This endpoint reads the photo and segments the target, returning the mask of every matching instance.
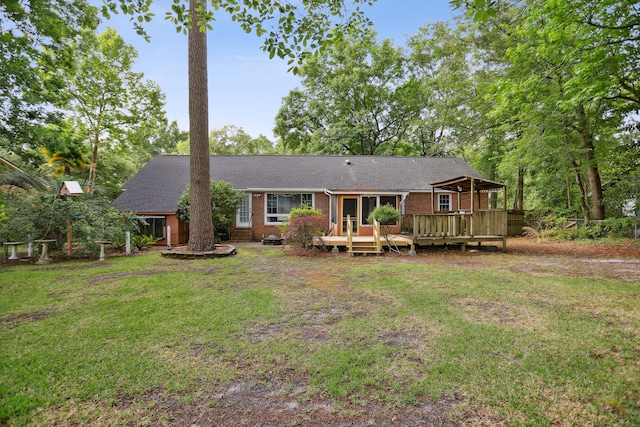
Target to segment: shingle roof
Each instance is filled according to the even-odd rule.
[[[229,181],[235,189],[255,190],[276,189],[281,190],[354,191],[405,192],[430,191],[432,183],[451,179],[461,176],[484,178],[463,159],[450,157],[390,157],[368,156],[212,156],[210,160],[211,170],[211,179]],[[189,156],[163,155],[154,158],[123,186],[124,192],[114,202],[114,206],[123,211],[146,212],[176,212],[178,199],[189,183]]]

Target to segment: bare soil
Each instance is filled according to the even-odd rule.
[[[422,262],[478,268],[496,268],[496,263],[485,263],[487,256],[502,256],[500,268],[533,276],[552,274],[580,277],[611,279],[632,283],[640,283],[640,241],[627,240],[609,243],[558,242],[533,238],[523,237],[508,239],[507,244],[508,253],[501,255],[501,245],[495,246],[485,244],[480,247],[469,245],[464,253],[458,246],[438,246],[417,248],[417,256],[408,258],[405,253],[391,255],[406,258],[412,262]]]

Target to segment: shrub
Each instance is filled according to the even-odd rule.
[[[323,235],[326,230],[326,224],[324,219],[320,210],[307,207],[302,208],[295,208],[291,210],[289,221],[279,229],[283,232],[284,238],[284,243],[293,245],[306,250],[313,246],[313,237]]]
[[[393,225],[400,221],[401,216],[399,211],[395,208],[389,204],[385,204],[387,205],[380,206],[374,209],[369,215],[367,219],[368,223],[373,224],[374,217],[381,225]]]
[[[584,227],[579,230],[579,237],[589,239],[612,238],[625,238],[633,236],[634,224],[637,219],[634,217],[624,217],[622,218],[610,218],[600,221],[591,221]]]
[[[217,182],[212,180],[211,185],[212,220],[215,227],[228,228],[231,223],[235,220],[237,210],[241,203],[245,195],[244,191],[234,189],[231,183],[220,181]],[[180,220],[188,222],[190,217],[190,187],[187,188],[180,197],[178,201],[178,216]]]
[[[56,239],[59,248],[66,242],[67,224],[70,218],[72,222],[74,242],[82,242],[84,249],[77,252],[76,257],[95,256],[97,252],[95,240],[116,241],[122,239],[126,231],[137,232],[143,219],[134,215],[122,213],[111,207],[107,201],[96,196],[61,197],[58,193],[59,184],[52,182],[49,190],[22,192],[12,194],[0,193],[0,197],[3,205],[3,220],[0,220],[0,241],[28,241],[29,237],[33,239]]]
[[[141,234],[139,235],[135,235],[131,237],[131,243],[136,249],[140,250],[145,247],[152,246],[160,240],[160,238],[154,238],[152,234],[146,236]]]

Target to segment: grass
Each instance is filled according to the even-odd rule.
[[[231,258],[199,261],[166,260],[155,253],[96,262],[1,268],[0,279],[0,424],[90,423],[100,425],[168,422],[159,409],[123,405],[153,393],[179,396],[179,403],[188,406],[202,398],[202,389],[244,380],[274,378],[307,383],[305,398],[321,396],[344,405],[374,402],[400,409],[428,399],[455,398],[459,409],[513,425],[640,425],[640,290],[639,285],[596,277],[572,277],[548,267],[542,275],[530,276],[510,267],[528,262],[524,257],[506,254],[483,254],[483,266],[434,264],[423,258],[295,257],[273,248],[247,247]]]

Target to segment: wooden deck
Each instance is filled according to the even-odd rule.
[[[380,254],[385,246],[390,248],[409,247],[410,253],[415,254],[415,245],[425,246],[457,244],[462,246],[463,252],[469,243],[476,243],[480,246],[485,242],[502,242],[502,252],[506,252],[507,220],[507,212],[502,210],[487,210],[470,213],[461,212],[445,214],[403,215],[401,223],[401,233],[384,236],[380,235],[379,224],[374,225],[374,231],[373,236],[355,236],[349,233],[345,236],[320,236],[314,240],[314,245],[332,248],[332,253],[336,253],[344,246],[349,253],[373,253]]]
[[[314,245],[331,248],[333,253],[337,253],[342,248],[346,248],[349,253],[382,253],[382,249],[389,244],[393,247],[409,247],[411,253],[415,253],[415,245],[411,236],[395,235],[387,235],[388,243],[383,235],[380,239],[380,251],[376,250],[360,251],[357,248],[372,247],[377,244],[374,236],[352,236],[352,249],[349,250],[348,236],[320,236],[314,241]]]

